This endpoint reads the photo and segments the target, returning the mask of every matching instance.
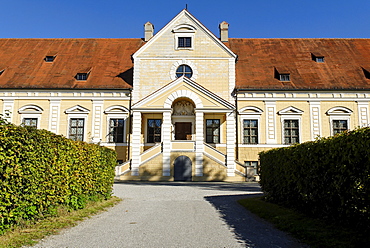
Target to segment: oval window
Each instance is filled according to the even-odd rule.
[[[193,73],[191,67],[190,67],[187,65],[181,65],[177,68],[176,72],[176,76],[177,78],[183,76],[188,77],[186,78],[191,78]]]

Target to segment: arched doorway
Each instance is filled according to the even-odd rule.
[[[192,162],[190,158],[186,156],[182,155],[182,156],[177,157],[174,162],[174,180],[177,181],[192,181]]]
[[[176,140],[192,140],[193,137],[194,127],[193,123],[195,122],[195,118],[194,105],[191,101],[190,99],[184,98],[180,98],[175,100],[172,106],[173,111],[172,114],[172,122],[174,126],[174,137],[172,137]]]

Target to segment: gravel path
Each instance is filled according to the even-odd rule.
[[[75,227],[63,231],[58,235],[51,236],[41,241],[36,247],[198,247],[285,247],[291,248],[303,246],[265,222],[253,216],[236,202],[236,200],[260,194],[260,189],[257,183],[188,183],[175,182],[167,183],[154,183],[126,182],[114,184],[114,194],[124,199],[121,203],[105,212],[84,221]]]

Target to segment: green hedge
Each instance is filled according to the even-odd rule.
[[[370,128],[363,128],[339,134],[335,136],[284,148],[275,149],[260,153],[260,183],[267,200],[290,207],[295,208],[307,214],[337,222],[355,227],[369,227],[370,219]]]
[[[44,216],[54,214],[58,206],[65,205],[72,209],[83,208],[87,200],[95,200],[110,197],[114,178],[114,168],[116,164],[116,151],[97,145],[73,141],[45,130],[40,130],[3,123],[0,127],[0,178],[1,182],[0,189],[0,233],[21,220],[27,220],[40,218]]]

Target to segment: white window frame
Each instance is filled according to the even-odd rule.
[[[240,118],[240,123],[239,134],[240,132],[239,144],[249,146],[257,145],[261,144],[261,116],[263,112],[260,108],[252,106],[248,106],[241,109],[240,108],[239,114]],[[258,124],[257,129],[258,127],[258,131],[257,144],[245,144],[244,141],[244,133],[243,135],[244,128],[244,120],[257,120]]]
[[[84,119],[84,127],[83,132],[84,132],[82,141],[87,142],[88,142],[87,135],[87,131],[88,117],[90,110],[78,105],[75,106],[70,108],[65,111],[65,112],[67,115],[67,131],[66,129],[67,138],[70,138],[70,123],[71,119],[76,118]]]
[[[41,117],[43,110],[42,108],[38,106],[33,104],[29,104],[22,107],[18,110],[18,112],[20,115],[20,123],[23,124],[24,119],[29,118],[33,118],[37,119],[37,124],[36,128],[39,129],[40,127],[40,123]]]
[[[299,136],[298,138],[299,142],[297,143],[302,143],[302,117],[303,111],[299,109],[292,106],[289,107],[284,109],[283,109],[278,112],[279,115],[281,115],[281,144],[286,145],[294,145],[292,144],[285,144],[284,139],[285,141],[285,137],[284,132],[285,131],[284,124],[285,120],[298,120],[298,128]]]
[[[174,41],[175,46],[174,49],[177,50],[194,50],[194,39],[196,30],[194,26],[187,24],[183,24],[174,28],[172,31],[174,34],[175,43]],[[189,47],[179,47],[178,41],[180,37],[190,37],[191,39],[191,46]]]
[[[332,137],[334,134],[334,130],[333,121],[336,120],[346,120],[347,122],[348,130],[350,130],[351,124],[351,119],[350,117],[353,112],[353,111],[348,108],[344,107],[334,107],[330,109],[329,109],[326,114],[329,115],[330,134]]]
[[[106,122],[107,124],[106,129],[105,142],[111,144],[122,144],[127,142],[127,119],[129,115],[129,111],[126,107],[119,105],[113,105],[115,106],[108,107],[104,112],[106,115]],[[109,142],[110,118],[111,119],[124,119],[124,124],[123,131],[124,129],[123,137],[123,141],[124,142],[120,143]]]

